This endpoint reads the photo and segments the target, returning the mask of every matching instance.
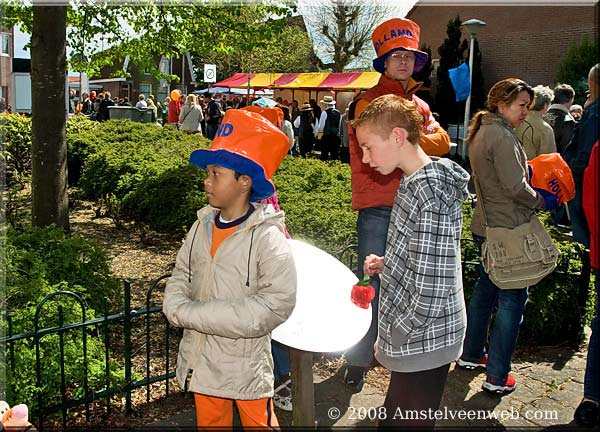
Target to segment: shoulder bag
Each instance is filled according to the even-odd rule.
[[[489,227],[485,210],[483,197],[475,172],[474,181],[481,204],[486,233],[486,238],[482,247],[482,264],[491,281],[501,289],[521,289],[536,284],[555,269],[557,260],[560,253],[537,216],[533,213],[530,222],[522,224],[512,229],[500,227]]]

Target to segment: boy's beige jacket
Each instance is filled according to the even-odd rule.
[[[190,391],[218,397],[247,400],[271,397],[273,393],[273,361],[271,351],[271,331],[287,319],[294,308],[296,295],[296,271],[290,247],[283,233],[283,212],[274,212],[271,206],[253,203],[257,210],[229,237],[222,242],[213,259],[210,254],[211,238],[216,210],[209,206],[198,211],[198,219],[191,228],[178,254],[175,267],[166,287],[163,310],[171,325],[184,328],[177,361],[177,378],[180,385]]]

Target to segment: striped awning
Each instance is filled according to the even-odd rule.
[[[213,84],[213,86],[236,88],[247,88],[249,84],[251,88],[292,89],[318,89],[343,90],[368,89],[376,85],[381,75],[377,72],[358,72],[336,73],[319,72],[315,73],[260,73],[254,74],[238,73],[227,79]],[[247,81],[250,76],[250,83]]]

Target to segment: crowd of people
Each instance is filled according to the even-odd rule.
[[[387,414],[403,410],[431,412],[439,408],[451,363],[468,370],[485,369],[482,390],[501,395],[513,392],[517,385],[510,366],[528,297],[528,283],[523,282],[516,288],[502,290],[487,272],[492,268],[483,265],[467,308],[462,287],[461,258],[462,202],[469,196],[468,181],[474,179],[477,199],[470,230],[483,255],[488,227],[514,229],[529,223],[537,211],[560,211],[557,192],[532,185],[531,159],[543,153],[559,153],[567,161],[575,180],[575,198],[568,203],[570,220],[556,216],[555,221],[572,225],[574,240],[584,245],[583,264],[598,271],[598,176],[597,169],[599,64],[591,68],[588,78],[589,95],[578,119],[573,89],[567,85],[533,87],[519,78],[506,78],[494,84],[488,94],[486,108],[473,116],[466,135],[471,173],[444,156],[450,151],[450,138],[431,113],[429,105],[415,95],[422,85],[411,78],[429,59],[419,48],[419,25],[407,19],[392,19],[376,27],[373,36],[376,56],[372,66],[382,74],[376,86],[357,96],[343,115],[336,110],[333,96],[304,103],[279,104],[282,112],[270,120],[238,105],[224,108],[211,97],[203,115],[214,148],[196,150],[189,161],[207,171],[205,188],[210,206],[200,211],[179,253],[173,276],[167,284],[163,309],[170,322],[185,329],[177,365],[179,384],[195,393],[198,427],[231,426],[232,404],[237,404],[243,426],[277,427],[273,406],[282,387],[289,391],[289,377],[283,386],[273,385],[281,376],[280,352],[270,347],[269,332],[291,314],[295,289],[294,267],[280,211],[264,200],[276,192],[269,178],[295,144],[300,155],[307,158],[318,142],[323,160],[340,158],[341,137],[346,136],[351,173],[352,207],[357,213],[359,276],[369,275],[376,294],[372,302],[372,326],[360,342],[346,351],[345,384],[357,392],[362,390],[366,372],[375,360],[392,372],[383,410]],[[598,370],[598,309],[596,305],[588,354],[583,399],[573,416],[578,424],[592,426],[598,422],[599,381]],[[418,417],[379,416],[379,426],[434,428],[436,418]],[[258,149],[265,145],[273,146],[269,156]],[[194,102],[191,98],[185,116],[192,112]]]

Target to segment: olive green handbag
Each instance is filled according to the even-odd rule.
[[[537,216],[533,213],[530,222],[522,224],[512,229],[500,227],[492,227],[488,226],[484,203],[477,177],[473,176],[478,196],[481,201],[481,206],[486,232],[486,238],[482,247],[482,264],[491,281],[501,289],[519,289],[535,285],[555,269],[557,260],[560,253]]]

